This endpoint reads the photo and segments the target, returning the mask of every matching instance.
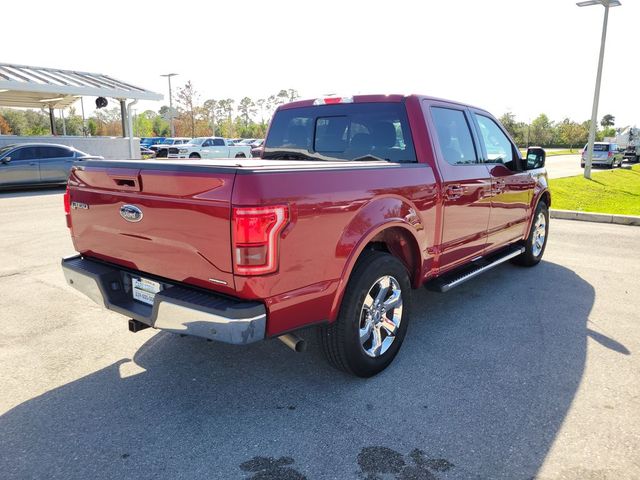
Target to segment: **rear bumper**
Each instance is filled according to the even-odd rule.
[[[62,259],[62,267],[67,283],[101,306],[158,329],[183,334],[191,335],[231,344],[248,344],[264,339],[266,328],[266,309],[263,303],[235,299],[183,285],[156,279],[151,276],[93,260],[78,255]],[[153,306],[144,304],[133,299],[131,291],[131,278],[139,276],[155,280],[162,284],[163,289],[155,295]]]

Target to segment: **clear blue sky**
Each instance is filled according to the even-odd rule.
[[[499,115],[510,109],[523,122],[545,112],[555,121],[567,116],[579,121],[590,118],[603,12],[600,6],[578,8],[572,0],[478,0],[308,1],[179,2],[114,0],[108,4],[74,0],[63,2],[6,0],[1,7],[3,42],[0,61],[105,73],[167,95],[166,81],[158,75],[177,71],[176,86],[190,79],[204,98],[264,97],[283,88],[296,88],[303,97],[315,97],[325,93],[421,93],[474,103]],[[611,9],[599,118],[607,112],[616,116],[616,125],[640,124],[638,37],[640,6],[638,0],[622,0],[623,6]],[[158,109],[161,104],[145,103],[141,107]]]

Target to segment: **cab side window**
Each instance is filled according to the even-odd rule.
[[[463,111],[448,108],[438,107],[431,107],[432,115],[435,126],[442,155],[447,162],[453,165],[460,165],[477,163],[477,155],[471,133],[470,128]]]
[[[34,160],[38,158],[37,154],[36,147],[23,147],[18,149],[11,153],[10,157],[14,160]]]
[[[223,139],[217,138],[213,140],[213,146],[225,146],[225,143]]]
[[[499,163],[504,165],[513,170],[517,170],[516,166],[515,157],[512,144],[508,138],[493,120],[482,115],[474,114],[476,120],[478,124],[481,136],[487,152],[487,163]]]
[[[202,147],[209,147],[213,145],[213,141],[210,139],[208,139],[203,142]]]

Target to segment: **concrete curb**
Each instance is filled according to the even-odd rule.
[[[575,211],[550,209],[550,217],[553,218],[584,221],[602,223],[606,223],[635,226],[640,226],[640,216],[622,215],[613,214],[595,213]]]

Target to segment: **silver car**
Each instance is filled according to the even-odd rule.
[[[624,154],[616,143],[602,142],[595,142],[593,147],[592,166],[605,166],[609,168],[612,168],[616,166],[622,167],[624,159]],[[581,167],[584,168],[587,155],[587,150],[588,144],[586,144],[582,152],[581,159]]]
[[[13,144],[0,147],[0,188],[15,188],[23,186],[66,184],[71,168],[76,161],[88,158],[95,158],[72,147],[63,145],[40,143],[25,143],[23,144]]]

